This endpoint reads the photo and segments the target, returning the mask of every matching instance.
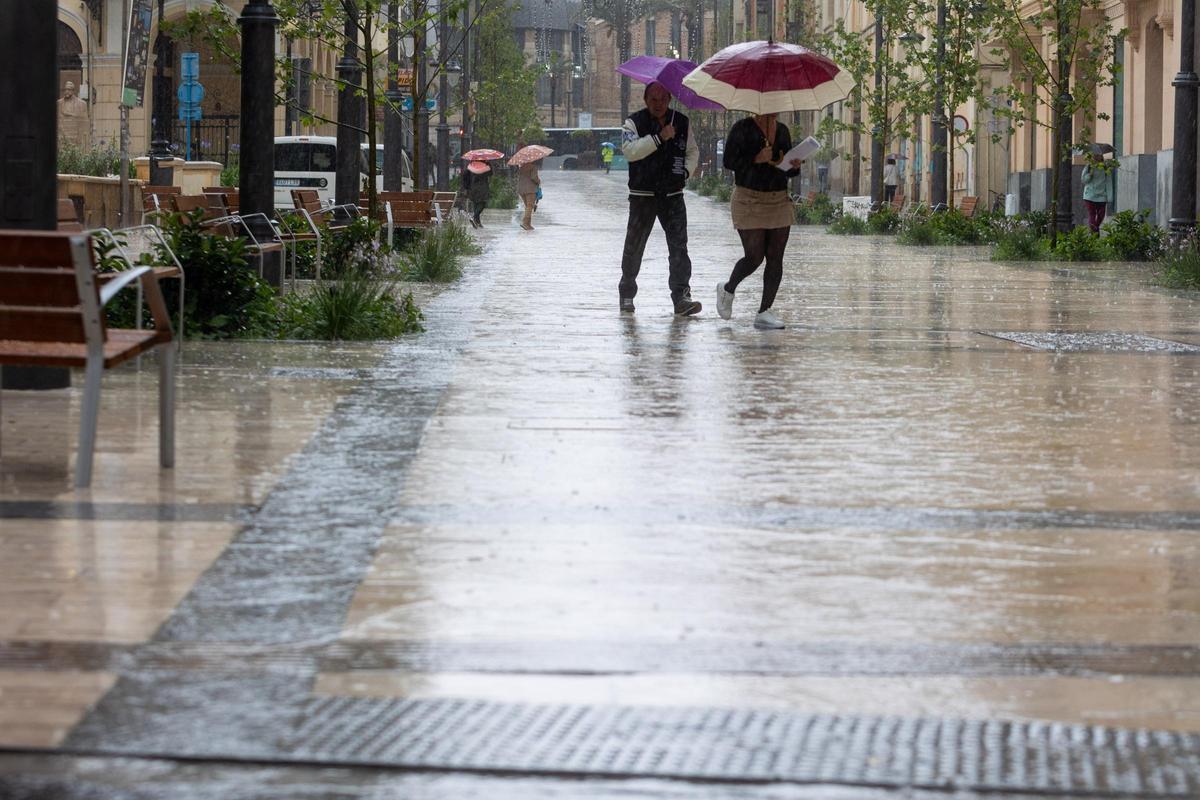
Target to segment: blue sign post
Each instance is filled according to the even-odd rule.
[[[201,103],[205,94],[204,87],[198,82],[199,72],[199,53],[182,53],[181,62],[181,81],[177,94],[179,102],[179,119],[186,122],[186,132],[185,159],[190,161],[191,135],[191,121],[202,119]]]

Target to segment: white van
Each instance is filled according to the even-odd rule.
[[[291,190],[300,188],[317,190],[323,204],[334,200],[336,181],[337,143],[336,137],[326,136],[281,136],[274,139],[275,176],[274,181],[274,204],[276,208],[293,208]],[[405,191],[412,189],[411,168],[407,154],[402,152],[402,186]],[[376,147],[377,180],[377,189],[383,191],[383,145],[379,143]],[[360,170],[364,181],[367,176],[367,155],[368,145],[363,143]]]

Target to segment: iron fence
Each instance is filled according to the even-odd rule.
[[[191,123],[191,159],[215,161],[228,165],[230,153],[237,153],[240,137],[240,121],[237,115],[213,116]],[[187,123],[176,120],[172,139],[174,152],[181,157],[187,152]]]

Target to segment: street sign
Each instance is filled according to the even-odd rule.
[[[199,53],[195,52],[186,52],[181,54],[181,77],[183,81],[198,80],[199,76]]]
[[[410,96],[402,96],[400,108],[404,112],[412,112],[414,108],[414,99]],[[425,102],[426,109],[431,112],[436,110],[437,106],[436,99],[432,98],[427,98]]]
[[[205,95],[204,87],[200,83],[192,81],[186,81],[180,84],[177,93],[178,98],[181,105],[190,105],[199,106]]]
[[[397,80],[399,87],[403,90],[413,91],[415,87],[415,71],[411,69],[398,69],[397,74]]]

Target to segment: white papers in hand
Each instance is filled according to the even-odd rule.
[[[780,169],[786,171],[792,169],[791,160],[805,160],[810,156],[821,148],[820,142],[813,137],[809,136],[796,145],[789,151],[785,154],[776,166]]]

